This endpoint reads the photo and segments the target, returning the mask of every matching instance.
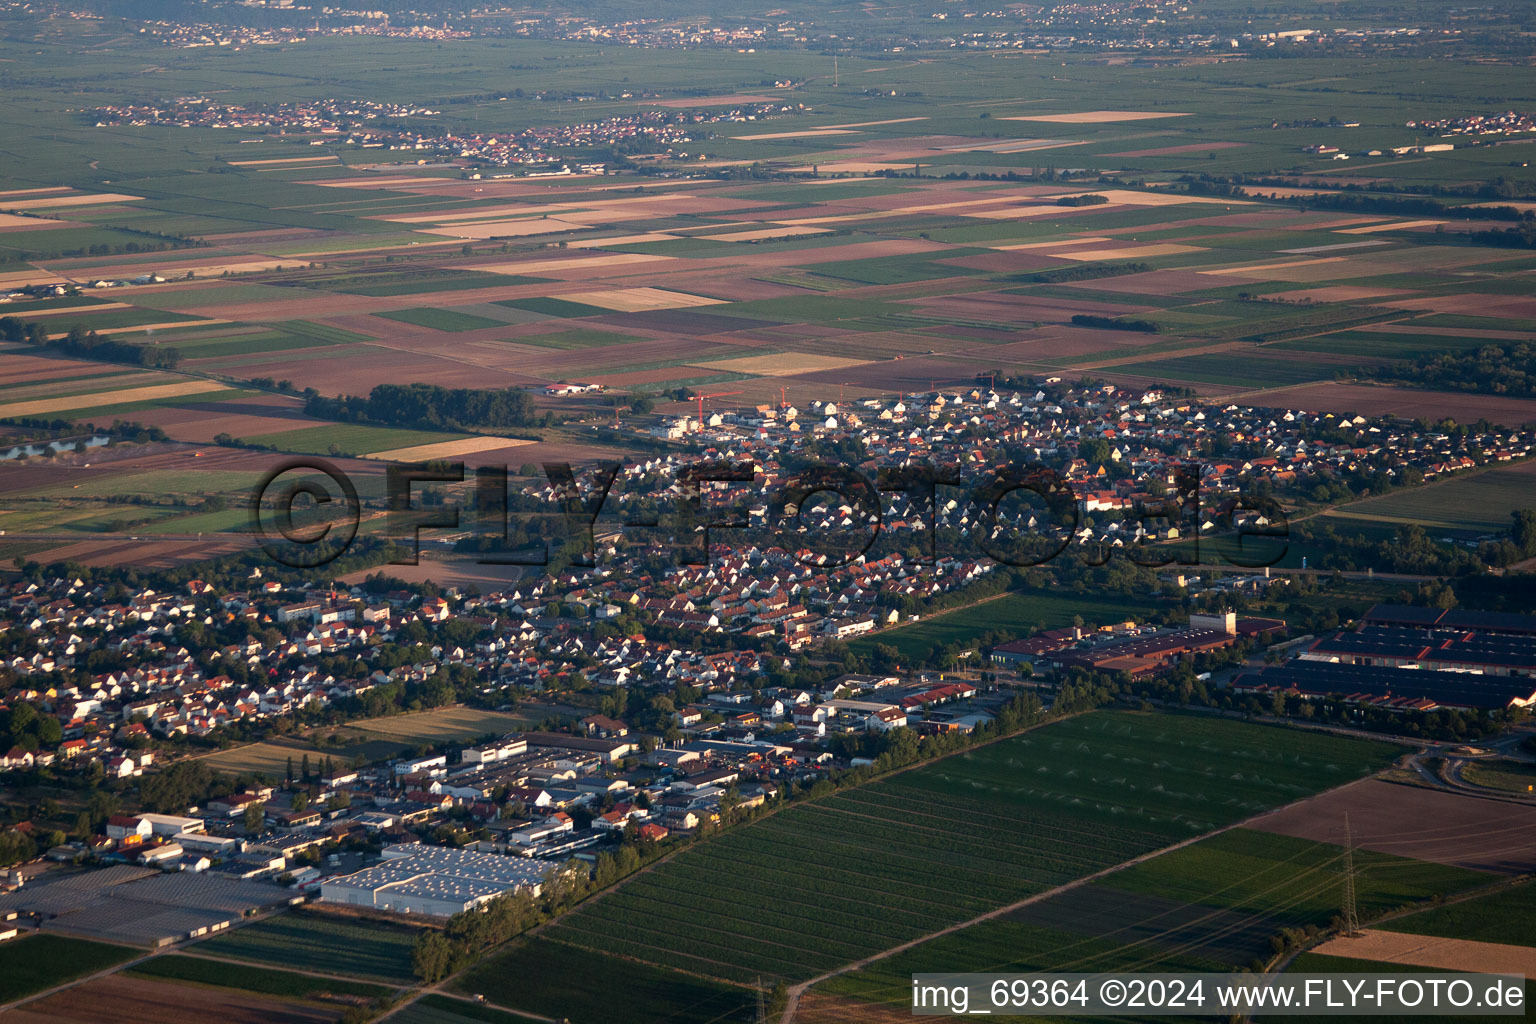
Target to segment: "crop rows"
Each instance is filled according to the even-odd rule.
[[[1301,794],[1347,781],[1382,762],[1391,748],[1223,721],[1097,712],[759,820],[676,856],[550,927],[552,938],[721,979],[749,982],[760,976],[799,980],[1245,816]]]

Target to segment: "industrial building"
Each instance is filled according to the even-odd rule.
[[[210,872],[198,874],[187,872],[166,874],[152,868],[120,865],[80,872],[52,872],[14,892],[0,897],[0,917],[11,911],[38,916],[42,930],[136,945],[160,946],[183,939],[194,938],[224,929],[251,913],[299,901],[292,891],[268,883],[247,881]]]
[[[526,888],[537,895],[550,864],[520,858],[441,847],[413,845],[393,845],[382,850],[383,862],[362,871],[322,882],[320,890],[323,901],[433,917],[448,917],[480,905],[503,894]]]
[[[1265,694],[1279,692],[1310,698],[1337,697],[1350,703],[1407,711],[1429,711],[1441,708],[1469,710],[1536,707],[1536,680],[1527,677],[1406,668],[1296,659],[1283,665],[1247,670],[1232,682],[1233,692]]]
[[[1466,632],[1460,630],[1407,628],[1396,626],[1365,625],[1355,631],[1342,632],[1314,641],[1300,656],[1303,660],[1333,662],[1353,665],[1529,677],[1536,676],[1536,636]]]
[[[1360,620],[1363,624],[1455,631],[1471,631],[1485,633],[1536,636],[1536,616],[1457,608],[1448,610],[1439,608],[1392,604],[1379,604],[1372,607]]]

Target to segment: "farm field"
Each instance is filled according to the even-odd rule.
[[[1419,523],[1427,529],[1445,529],[1486,533],[1507,531],[1514,510],[1532,507],[1532,488],[1536,481],[1536,461],[1523,464],[1493,467],[1419,488],[1352,503],[1329,513],[1328,518],[1343,526],[1345,520],[1362,520],[1391,523]]]
[[[508,713],[466,708],[442,708],[423,712],[354,721],[341,726],[316,728],[307,736],[296,735],[234,747],[203,756],[199,759],[216,770],[231,773],[261,773],[273,778],[283,775],[290,759],[297,765],[306,754],[313,760],[329,758],[340,764],[360,755],[371,762],[401,755],[416,744],[472,740],[487,734],[502,734],[528,727],[527,719]]]
[[[372,980],[401,983],[411,978],[410,951],[417,930],[406,926],[302,910],[292,910],[218,935],[197,945],[196,952],[278,967],[310,968],[322,962],[330,972]]]
[[[1273,731],[1241,723],[1122,712],[1098,712],[1065,721],[811,804],[796,806],[680,854],[548,927],[540,937],[742,984],[763,977],[799,980],[1134,857],[1370,772],[1388,762],[1391,747],[1312,734]],[[945,881],[939,886],[926,867],[936,855],[947,863]],[[898,884],[905,898],[895,903],[876,899]],[[805,862],[821,865],[813,876],[799,869]],[[950,827],[958,819],[971,823],[963,834]],[[731,879],[754,878],[748,888]]]
[[[1408,916],[1378,923],[1375,927],[1389,931],[1536,947],[1536,887],[1524,881],[1468,900],[1458,901]]]
[[[1283,928],[1324,927],[1339,911],[1341,895],[1339,870],[1346,852],[1341,847],[1238,828],[1126,868],[1085,887],[1074,889],[918,946],[862,970],[837,977],[813,989],[806,1021],[815,1024],[836,1018],[821,1015],[850,1001],[897,1010],[907,996],[911,974],[918,971],[1234,971],[1272,955],[1270,939]],[[1496,876],[1389,855],[1357,853],[1358,899],[1362,919],[1487,885]]]
[[[498,1010],[493,1007],[437,994],[432,994],[420,999],[391,1016],[390,1020],[399,1024],[521,1024],[528,1018]]]
[[[1345,816],[1350,817],[1356,849],[1388,852],[1417,859],[1509,875],[1521,875],[1536,867],[1536,806],[1369,779],[1319,795],[1300,804],[1283,808],[1252,822],[1253,828],[1298,838],[1337,843],[1343,841]]]
[[[126,975],[115,975],[78,985],[17,1008],[0,1013],[2,1024],[99,1024],[103,1019],[102,1008],[110,1005],[109,1019],[127,1024],[163,1024],[171,1020],[215,1020],[232,1024],[330,1024],[340,1019],[342,1006],[324,1007],[304,1002],[256,996],[252,993],[193,986]]]
[[[846,54],[854,93],[823,81],[819,57],[792,51],[714,56],[560,43],[564,72],[601,79],[618,67],[655,100],[594,96],[577,108],[535,100],[546,44],[524,39],[455,40],[456,73],[445,74],[429,41],[315,38],[295,52],[155,53],[159,93],[197,95],[208,73],[233,76],[224,102],[263,101],[273,73],[296,95],[325,92],[338,68],[382,98],[452,97],[443,121],[479,129],[617,116],[756,95],[762,77],[794,76],[796,111],[711,137],[704,160],[654,161],[662,177],[630,173],[533,179],[321,157],[274,136],[235,155],[220,150],[220,133],[166,126],[99,128],[55,97],[85,87],[65,40],[105,41],[98,25],[75,24],[31,50],[0,42],[0,61],[48,62],[47,81],[18,90],[12,104],[13,135],[35,159],[0,183],[5,284],[82,281],[81,294],[8,302],[3,312],[62,332],[75,322],[132,345],[176,347],[182,362],[147,386],[190,390],[164,394],[69,380],[123,369],[72,358],[0,392],[0,411],[102,422],[129,417],[201,445],[226,436],[296,454],[400,457],[462,433],[315,421],[295,394],[364,395],[381,382],[526,390],[579,454],[599,454],[586,433],[633,397],[655,406],[616,424],[602,451],[647,452],[657,419],[687,413],[682,394],[727,391],[716,409],[921,392],[988,374],[1091,376],[1138,388],[1157,382],[1274,407],[1536,422],[1536,401],[1356,385],[1332,379],[1361,367],[1532,335],[1536,314],[1519,277],[1531,262],[1514,251],[1446,243],[1421,217],[1326,208],[1307,187],[1219,197],[1182,191],[1184,175],[1294,174],[1307,129],[1256,127],[1278,104],[1302,119],[1348,105],[1370,146],[1412,143],[1401,106],[1381,91],[1420,82],[1425,66],[1397,56],[1342,70],[1329,60],[1298,59],[1294,78],[1244,60],[1221,67],[1106,65],[1068,53],[1069,75],[1051,75],[1037,59],[947,50],[897,62]],[[1491,150],[1325,170],[1344,184],[1374,172],[1414,188],[1497,174],[1517,188],[1528,172],[1493,160]],[[963,645],[974,632],[961,615],[890,634],[906,655],[935,635]],[[1475,107],[1495,84],[1488,69],[1464,68],[1434,109]],[[117,41],[90,71],[140,81],[139,43]],[[1073,324],[1077,316],[1151,321],[1156,334]],[[1068,182],[1047,171],[1068,159],[1113,172]],[[154,530],[229,532],[228,517],[154,525]],[[549,384],[600,383],[609,395],[546,396]],[[796,179],[732,178],[730,168],[747,165]],[[508,93],[490,100],[466,87],[477,75]],[[88,533],[113,517],[74,516],[68,529]],[[94,179],[105,146],[112,183]],[[1104,203],[1063,206],[1090,192]],[[1212,87],[1231,103],[1211,111]],[[1328,102],[1306,84],[1327,80]],[[872,178],[886,168],[919,177]]]
[[[348,1002],[359,999],[370,999],[389,994],[392,990],[382,986],[324,978],[210,959],[196,955],[200,947],[193,946],[193,955],[161,955],[124,969],[124,975],[232,989],[279,997],[330,1002]],[[323,968],[323,963],[313,961],[305,966],[311,969]]]
[[[1070,626],[1079,615],[1087,625],[1106,625],[1123,621],[1146,609],[1086,595],[1031,593],[1009,593],[973,606],[941,613],[914,623],[856,638],[848,644],[856,652],[869,654],[878,643],[894,647],[903,659],[912,659],[946,645],[969,646],[981,635],[997,630],[1028,631]]]
[[[0,1004],[7,1003],[110,967],[142,955],[142,950],[50,934],[34,934],[12,940],[0,946]]]
[[[452,983],[453,990],[465,995],[484,995],[489,1002],[547,1016],[561,1015],[575,1024],[700,1024],[735,1019],[755,1008],[755,992],[745,989],[555,941],[523,941],[478,965]],[[622,1006],[615,1005],[612,995],[616,988],[625,994]],[[425,1019],[420,1024],[438,1024]]]
[[[503,326],[501,321],[453,310],[423,307],[411,309],[380,312],[374,315],[408,324],[448,332],[470,331]]]
[[[526,726],[526,720],[511,713],[460,707],[450,707],[388,717],[359,720],[348,724],[348,728],[378,736],[409,742],[440,742],[450,740],[471,740],[489,733],[502,734]]]

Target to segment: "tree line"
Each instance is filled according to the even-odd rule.
[[[76,325],[63,337],[50,340],[47,329],[41,323],[24,321],[15,317],[2,317],[0,321],[0,339],[54,348],[69,355],[95,360],[156,368],[174,368],[181,362],[181,353],[174,347],[131,343],[116,341]]]
[[[537,411],[531,394],[518,389],[450,389],[437,385],[415,383],[411,384],[385,384],[374,387],[367,397],[353,396],[328,397],[312,392],[307,395],[305,409],[310,415],[345,422],[371,422],[404,427],[438,429],[505,428],[528,426],[535,422]]]

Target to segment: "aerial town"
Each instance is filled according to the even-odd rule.
[[[1536,32],[1515,0],[1449,8],[1363,0],[989,2],[561,4],[371,0],[364,10],[296,0],[0,0],[0,867],[0,1024],[896,1024],[918,1015],[1152,1021],[1190,1006],[1112,1001],[1113,985],[1204,993],[1203,1018],[1269,1021],[1270,1011],[1459,1019],[1458,985],[1516,1017],[1536,992],[1536,245]],[[1341,975],[1399,987],[1371,1008],[1313,999]]]

